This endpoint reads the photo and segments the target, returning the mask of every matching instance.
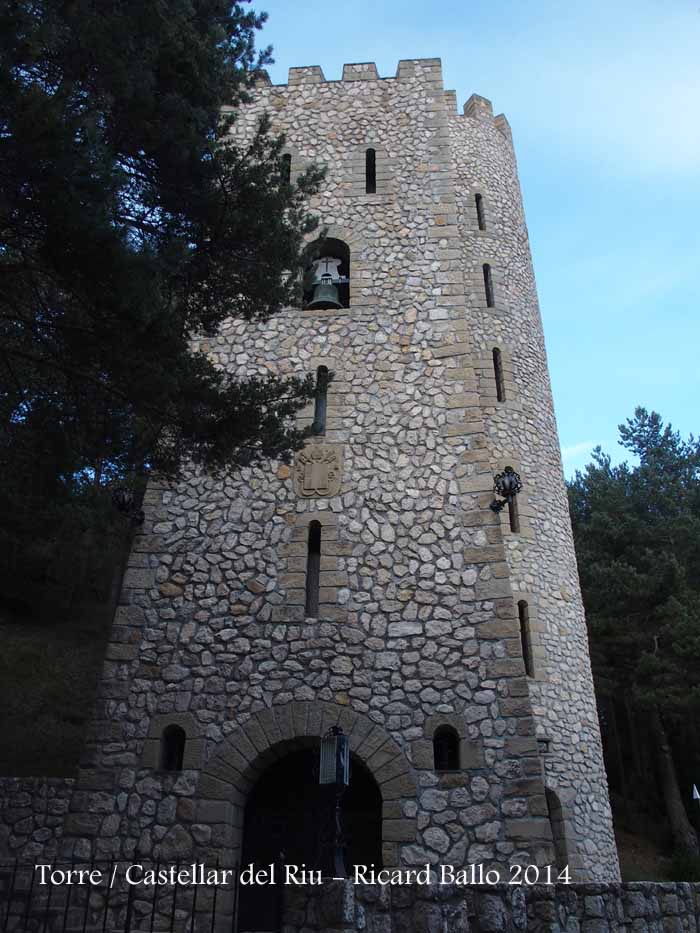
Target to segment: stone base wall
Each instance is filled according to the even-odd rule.
[[[59,851],[59,842],[63,834],[64,817],[68,811],[75,781],[71,778],[26,777],[22,778],[0,777],[0,861],[17,858],[26,860],[39,857],[54,858]]]
[[[333,882],[319,887],[288,888],[283,933],[307,933],[332,931],[374,933],[514,933],[519,930],[546,933],[616,933],[623,931],[646,933],[671,933],[700,930],[700,884],[638,882],[623,884],[592,884],[475,887],[464,889],[453,886],[417,885],[398,886],[378,885],[355,885],[350,882]]]

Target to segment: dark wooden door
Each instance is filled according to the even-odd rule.
[[[285,867],[309,871],[322,871],[324,877],[333,875],[334,808],[335,796],[333,788],[321,788],[318,783],[318,767],[319,751],[317,747],[291,753],[268,768],[251,792],[246,805],[241,866],[244,873],[251,864],[254,872],[262,872],[269,880],[270,864],[275,866],[275,884],[240,885],[238,931],[272,931],[280,929],[285,893]],[[350,785],[341,798],[342,823],[346,841],[346,867],[350,873],[354,864],[381,866],[381,794],[369,771],[358,761],[351,758]]]

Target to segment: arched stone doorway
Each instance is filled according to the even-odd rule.
[[[291,751],[268,767],[251,790],[245,806],[241,863],[244,867],[252,865],[254,871],[267,871],[272,863],[276,865],[276,886],[244,886],[240,890],[239,927],[247,931],[273,929],[277,916],[277,898],[287,870],[300,880],[304,877],[301,872],[321,871],[324,877],[334,875],[333,857],[335,796],[334,789],[318,784],[319,743],[309,742],[308,747]],[[350,785],[341,797],[342,826],[346,842],[346,867],[350,875],[355,864],[382,866],[381,838],[382,800],[378,785],[367,768],[356,756],[351,756]]]
[[[382,829],[382,862],[385,867],[397,867],[401,864],[400,846],[416,842],[416,817],[406,815],[404,803],[417,800],[416,778],[405,754],[383,727],[349,708],[329,703],[293,702],[254,713],[245,723],[234,730],[219,746],[203,769],[197,790],[201,812],[212,826],[213,838],[222,841],[211,846],[209,851],[213,857],[219,856],[230,864],[241,863],[245,808],[249,797],[259,780],[273,764],[295,751],[318,747],[319,740],[332,726],[340,726],[348,737],[352,759],[364,766],[376,784],[381,797]]]

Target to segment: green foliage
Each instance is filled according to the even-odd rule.
[[[72,618],[62,622],[42,625],[23,619],[18,619],[0,610],[0,637],[3,647],[0,657],[0,717],[4,739],[0,746],[0,774],[19,776],[27,775],[70,776],[75,774],[84,740],[86,727],[94,702],[110,620],[104,612],[96,618],[93,613],[88,621]]]
[[[679,882],[700,882],[700,858],[686,850],[680,849],[676,849],[673,854],[668,872],[670,881]]]
[[[620,427],[621,442],[638,460],[638,465],[612,466],[610,457],[597,448],[591,464],[568,485],[570,508],[595,673],[645,706],[655,704],[667,716],[697,707],[700,700],[700,444],[691,436],[685,441],[655,414],[638,407],[633,418]]]
[[[150,468],[173,476],[187,458],[214,470],[300,447],[303,437],[289,426],[290,416],[312,396],[312,379],[241,378],[221,371],[192,342],[193,335],[214,335],[228,316],[259,322],[295,300],[296,278],[287,273],[300,265],[305,235],[316,227],[305,206],[306,196],[317,188],[320,174],[312,169],[292,184],[285,179],[280,159],[283,141],[271,137],[264,119],[250,144],[236,145],[229,131],[237,109],[270,53],[254,51],[254,36],[265,18],[223,0],[124,0],[106,5],[95,0],[18,0],[0,8],[0,340],[0,452],[5,470],[16,468],[18,450],[25,464],[38,456],[55,478],[78,477],[101,484]]]
[[[317,227],[306,206],[322,175],[313,168],[290,183],[280,162],[284,141],[271,135],[265,118],[247,143],[236,142],[235,115],[271,54],[255,51],[255,36],[266,18],[227,0],[19,0],[0,4],[0,386],[0,576],[12,576],[19,552],[27,580],[38,580],[63,552],[79,558],[85,531],[119,533],[101,492],[155,471],[174,478],[188,460],[214,472],[273,456],[288,459],[307,434],[295,429],[293,415],[313,397],[313,378],[304,374],[286,378],[221,371],[208,357],[206,343],[229,317],[259,323],[297,299],[298,277],[289,273],[303,265],[305,237]]]

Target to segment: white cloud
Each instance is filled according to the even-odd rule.
[[[570,446],[562,447],[561,451],[564,468],[567,472],[584,465],[582,461],[589,461],[592,449],[597,446],[597,442],[593,441],[585,441]]]

